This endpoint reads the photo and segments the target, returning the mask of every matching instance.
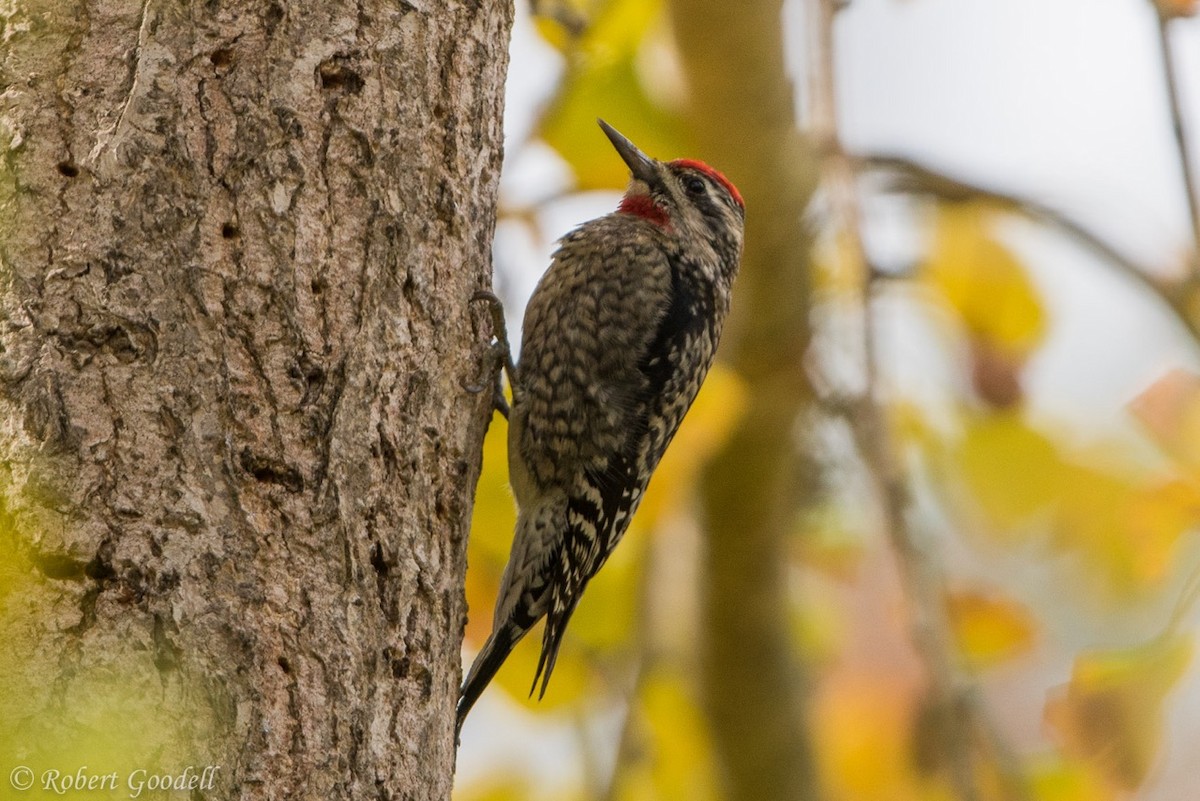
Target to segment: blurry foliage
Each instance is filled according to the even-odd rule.
[[[878,799],[920,797],[921,781],[914,771],[908,736],[912,723],[913,705],[912,688],[896,678],[859,673],[841,672],[824,682],[812,711],[815,742],[818,744],[821,770],[833,796],[871,801]]]
[[[1116,792],[1106,785],[1097,773],[1085,763],[1050,757],[1032,761],[1029,770],[1032,797],[1041,801],[1111,801],[1117,797]]]
[[[1044,292],[1008,240],[1013,201],[958,198],[953,202],[911,201],[914,218],[927,220],[921,252],[910,270],[882,276],[876,295],[905,304],[928,326],[928,347],[953,377],[942,398],[929,405],[899,394],[884,400],[915,498],[909,517],[945,568],[945,643],[960,682],[998,721],[993,732],[965,731],[954,700],[936,696],[912,636],[925,622],[906,594],[861,472],[869,469],[844,441],[818,454],[826,489],[799,517],[787,556],[795,582],[790,618],[797,643],[817,669],[807,726],[816,747],[824,798],[853,801],[961,798],[941,751],[970,748],[977,798],[1031,801],[1117,801],[1145,786],[1160,763],[1172,695],[1192,669],[1192,636],[1182,628],[1197,598],[1195,525],[1200,517],[1200,376],[1177,369],[1142,389],[1125,421],[1083,431],[1078,421],[1050,419],[1027,394],[1026,370],[1056,333]],[[721,798],[719,778],[699,700],[690,635],[695,588],[676,571],[693,555],[676,545],[699,530],[692,498],[698,467],[727,434],[746,398],[737,377],[717,367],[664,460],[625,542],[591,585],[577,612],[544,703],[526,700],[540,645],[540,627],[521,644],[497,678],[501,691],[533,709],[548,732],[578,731],[583,778],[553,789],[510,772],[457,788],[457,801],[499,801],[541,797],[631,800]],[[573,169],[579,190],[622,187],[628,174],[595,129],[601,115],[654,155],[673,156],[690,152],[661,0],[574,0],[540,5],[539,31],[565,58],[565,77],[534,129]],[[468,649],[478,648],[490,629],[490,613],[513,534],[514,508],[506,485],[504,421],[497,416],[487,437],[470,544]],[[856,289],[848,234],[826,225],[817,259],[818,321],[829,320],[836,340]],[[848,412],[837,378],[814,427],[833,426]],[[623,719],[619,739],[597,751],[593,725]],[[1195,14],[1195,0],[1158,0],[1165,17]],[[1044,718],[1014,726],[1013,716],[1038,708]],[[655,543],[669,536],[667,558],[655,557]]]
[[[998,665],[1028,652],[1034,643],[1037,632],[1037,622],[1026,608],[1017,602],[1002,596],[998,591],[986,592],[979,589],[968,589],[956,592],[948,592],[946,600],[957,646],[964,660],[973,668],[980,669]]]
[[[591,797],[580,789],[565,790],[561,788],[548,789],[531,776],[511,768],[502,768],[492,772],[485,783],[480,783],[464,790],[456,787],[453,798],[468,797],[473,801],[585,801]]]
[[[1130,791],[1141,785],[1156,762],[1161,744],[1166,699],[1191,662],[1193,646],[1189,639],[1163,637],[1143,646],[1113,651],[1086,652],[1076,659],[1069,684],[1052,698],[1046,709],[1046,718],[1061,738],[1067,751],[1095,764],[1115,787]]]
[[[144,641],[133,637],[120,648],[105,646],[61,653],[48,645],[48,635],[60,630],[86,628],[84,564],[63,556],[50,558],[37,552],[37,538],[19,529],[6,511],[0,515],[0,675],[0,779],[8,789],[9,772],[21,765],[33,771],[34,787],[19,794],[22,799],[61,799],[64,776],[82,769],[87,777],[116,773],[116,780],[91,791],[66,790],[66,794],[95,799],[128,799],[131,793],[130,778],[135,771],[144,770],[135,780],[151,774],[180,773],[188,766],[211,764],[207,755],[188,752],[186,744],[205,741],[212,726],[210,700],[186,682],[180,669],[159,670],[149,632]],[[165,799],[172,793],[143,789],[140,799]],[[80,588],[63,596],[51,584]],[[46,786],[47,771],[58,771],[60,776]]]
[[[1200,479],[1200,376],[1177,368],[1169,372],[1144,390],[1131,404],[1131,410],[1159,447],[1179,464],[1181,468]]]
[[[686,678],[656,669],[643,679],[632,709],[632,731],[627,733],[626,762],[618,776],[612,797],[618,801],[653,801],[664,798],[684,798],[694,801],[717,801],[720,797],[716,772],[704,722],[695,699],[689,693]]]
[[[662,87],[661,76],[671,70],[671,53],[661,0],[611,0],[599,4],[583,35],[566,50],[567,72],[559,93],[540,121],[537,134],[572,166],[580,190],[621,187],[628,182],[628,171],[623,162],[598,146],[596,118],[600,114],[647,153],[661,155],[686,153],[685,126],[678,107],[682,99]],[[551,33],[549,40],[563,45],[558,22],[542,21],[540,29]],[[647,73],[652,73],[657,80],[647,81]],[[660,89],[652,96],[652,87]]]
[[[1047,326],[1044,312],[1036,291],[1020,262],[994,235],[997,213],[986,203],[971,202],[942,206],[937,211],[931,249],[924,262],[922,277],[954,312],[971,340],[983,340],[994,349],[1009,355],[1016,360],[1023,360],[1044,338]]]
[[[949,484],[961,480],[974,510],[982,515],[974,530],[1012,548],[1039,541],[1049,548],[1069,550],[1080,556],[1094,576],[1085,584],[1104,596],[1120,598],[1161,588],[1176,563],[1177,548],[1200,513],[1200,487],[1140,465],[1130,448],[1122,455],[1122,444],[1115,441],[1088,454],[1075,452],[1068,443],[1056,442],[1015,411],[962,411],[962,433],[943,464]]]

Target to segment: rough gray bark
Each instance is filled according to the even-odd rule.
[[[461,390],[477,377],[487,331],[483,310],[467,307],[472,290],[490,285],[490,252],[501,147],[500,121],[512,4],[468,2],[221,0],[16,0],[4,10],[0,111],[0,257],[3,261],[2,400],[5,520],[13,527],[11,554],[37,572],[18,609],[6,604],[4,627],[26,638],[28,658],[0,678],[9,691],[0,701],[23,711],[42,709],[69,728],[73,711],[62,699],[104,672],[188,722],[161,720],[164,756],[223,765],[211,798],[447,799],[453,770],[453,707],[458,683],[465,542],[489,398]]]

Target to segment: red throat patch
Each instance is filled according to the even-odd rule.
[[[724,187],[735,201],[744,211],[745,205],[743,199],[738,190],[721,172],[700,161],[689,159],[678,159],[671,162],[671,166],[694,169],[706,175]]]
[[[657,205],[649,195],[643,194],[627,194],[622,198],[618,211],[643,218],[663,228],[667,228],[669,224],[669,217],[667,213],[661,206]]]

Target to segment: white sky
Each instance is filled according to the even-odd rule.
[[[839,79],[845,133],[851,148],[900,150],[996,185],[1011,187],[1071,211],[1121,245],[1160,258],[1169,256],[1186,242],[1187,226],[1159,67],[1154,17],[1144,0],[857,0],[841,21]],[[1190,21],[1179,44],[1189,57],[1179,72],[1188,79],[1189,99],[1196,100],[1197,26]]]

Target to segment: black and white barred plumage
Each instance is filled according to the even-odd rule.
[[[661,162],[648,158],[604,122],[600,124],[632,171],[632,181],[618,211],[582,225],[564,238],[526,310],[521,351],[514,381],[508,444],[510,479],[519,510],[514,542],[497,601],[492,632],[464,681],[457,712],[458,726],[514,646],[541,617],[547,617],[541,656],[533,687],[544,694],[568,622],[586,586],[624,534],[657,465],[697,393],[714,357],[742,250],[744,204],[736,189],[718,172],[695,160]]]

